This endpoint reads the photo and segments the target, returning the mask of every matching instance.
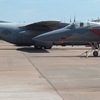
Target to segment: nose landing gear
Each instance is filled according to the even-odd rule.
[[[94,51],[93,54],[94,57],[97,57],[98,55],[98,51]]]
[[[100,47],[99,48],[99,44],[96,42],[92,42],[94,43],[90,43],[92,51],[93,51],[93,56],[96,57],[98,56]]]
[[[91,47],[92,48],[84,53],[86,53],[86,57],[88,57],[90,54],[90,52],[93,52],[93,56],[96,57],[98,57],[99,52],[100,48],[98,43],[96,42],[90,43],[89,41],[89,43]],[[83,52],[82,56],[84,54]]]

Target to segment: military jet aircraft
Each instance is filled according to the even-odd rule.
[[[69,25],[63,28],[49,32],[39,35],[32,39],[35,41],[46,42],[52,42],[52,44],[65,45],[87,45],[91,46],[91,51],[93,51],[93,55],[96,56],[98,56],[99,49],[100,39],[100,23],[92,22],[76,22],[72,23]]]
[[[46,49],[48,49],[52,47],[51,43],[47,42],[44,43],[40,42],[35,42],[31,39],[34,37],[43,33],[54,30],[64,27],[67,25],[69,25],[69,23],[64,23],[57,21],[43,21],[30,24],[26,25],[23,25],[19,23],[18,24],[14,23],[12,23],[4,21],[0,21],[0,37],[1,39],[14,44],[19,45],[33,45],[36,47],[34,48],[41,49],[43,47]]]

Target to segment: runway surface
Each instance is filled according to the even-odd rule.
[[[72,46],[60,47],[61,46],[55,47],[55,46],[50,50],[35,50],[34,47],[26,47],[22,46],[22,47],[15,46],[6,42],[2,41],[0,43],[0,100],[100,100],[100,56],[98,57],[93,57],[91,53],[90,58],[86,58],[85,54],[80,57],[80,55],[84,52],[89,49],[83,46],[71,47]]]

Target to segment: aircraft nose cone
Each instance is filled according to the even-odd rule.
[[[35,37],[31,40],[38,41],[47,41],[48,39],[48,37],[44,35],[40,35]]]
[[[55,32],[48,32],[37,36],[33,38],[33,40],[38,41],[51,41],[55,40],[55,37],[53,33]]]
[[[33,40],[38,41],[56,41],[59,37],[59,35],[56,35],[59,33],[55,31],[50,31],[52,32],[48,32],[37,36],[33,38]]]
[[[43,42],[48,41],[54,42],[55,41],[59,41],[61,37],[65,37],[66,36],[66,32],[68,32],[64,29],[58,29],[60,30],[56,30],[42,34],[37,36],[32,39],[32,40],[37,41],[45,41]]]

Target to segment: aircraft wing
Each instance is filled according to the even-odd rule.
[[[66,26],[70,24],[68,23],[63,23],[59,21],[40,21],[42,22],[38,22],[26,25],[27,26],[22,26],[26,29],[25,30],[20,32],[22,34],[24,34],[34,36],[47,32],[61,28],[65,27]],[[33,33],[34,33],[34,34],[33,35]]]
[[[11,23],[7,21],[1,21],[0,19],[0,23]]]
[[[31,24],[27,25],[24,27],[28,30],[42,30],[47,31],[54,30],[55,29],[57,24],[61,22],[59,21],[40,21],[42,22],[38,22]]]

